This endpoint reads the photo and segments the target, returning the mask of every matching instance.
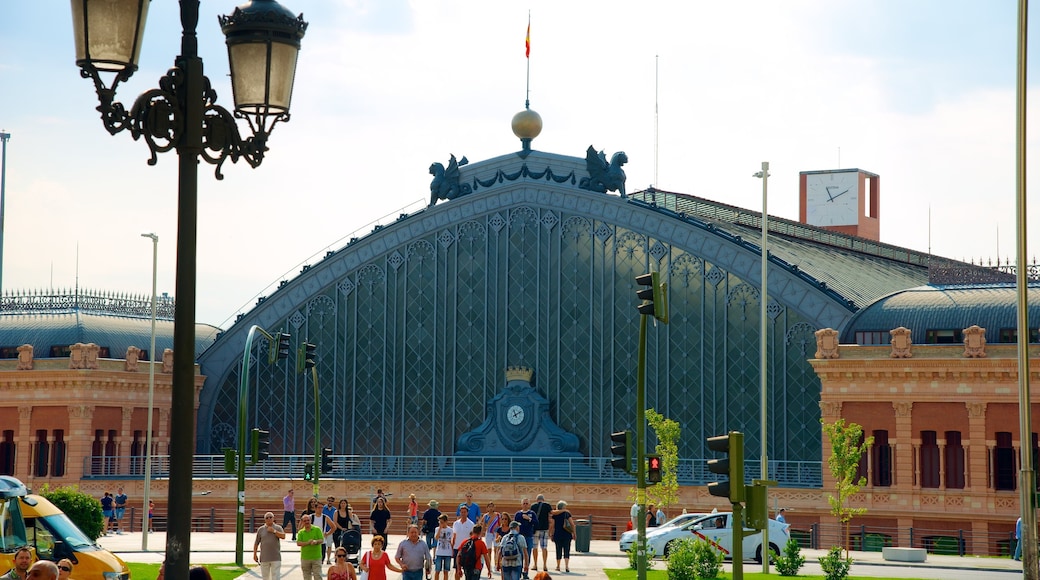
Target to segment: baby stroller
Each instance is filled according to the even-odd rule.
[[[340,539],[340,546],[346,550],[347,554],[347,559],[353,566],[358,567],[362,542],[361,532],[352,528],[342,533]]]

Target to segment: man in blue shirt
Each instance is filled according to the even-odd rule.
[[[526,497],[521,500],[521,510],[516,512],[514,519],[515,522],[519,522],[519,532],[524,538],[528,547],[533,545],[534,530],[538,522],[537,515],[530,507],[530,501]],[[531,558],[531,551],[529,548],[525,554],[523,570],[523,578],[528,580]]]
[[[468,492],[464,495],[466,499],[465,503],[460,504],[456,511],[456,517],[460,516],[461,507],[464,506],[468,508],[468,517],[475,525],[478,521],[481,514],[479,504],[473,501],[473,496],[472,492]]]
[[[1022,551],[1021,546],[1022,542],[1021,541],[1022,535],[1021,531],[1022,527],[1022,519],[1023,518],[1019,517],[1016,523],[1015,531],[1016,547],[1013,557],[1014,560],[1019,561],[1021,560],[1021,553]]]

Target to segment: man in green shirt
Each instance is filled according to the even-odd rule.
[[[26,547],[21,547],[16,550],[14,557],[14,565],[9,572],[2,576],[2,580],[25,580],[27,577],[27,573],[32,561],[33,556],[31,550]]]
[[[304,515],[301,519],[302,528],[297,535],[297,544],[300,548],[301,568],[304,580],[322,580],[322,573],[321,546],[324,542],[324,534],[319,527],[311,525],[311,515]]]

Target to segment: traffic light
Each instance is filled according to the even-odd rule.
[[[660,274],[655,271],[635,277],[636,283],[642,286],[649,286],[649,288],[637,290],[637,297],[644,301],[637,308],[641,315],[653,316],[664,324],[668,324],[669,316],[667,298],[667,283],[660,280]]]
[[[315,465],[312,461],[305,464],[304,477],[305,481],[313,482],[315,478],[315,473],[314,471]]]
[[[226,473],[233,474],[237,472],[237,464],[236,460],[237,452],[234,448],[223,448],[224,456],[224,468]]]
[[[253,428],[253,437],[252,454],[255,461],[266,460],[269,456],[269,452],[270,442],[269,438],[270,434],[269,431]]]
[[[304,343],[301,347],[304,368],[309,370],[315,366],[316,349],[316,345],[309,343]]]
[[[332,471],[332,457],[331,459],[332,449],[330,448],[322,448],[321,469],[321,473],[328,473]]]
[[[745,486],[746,500],[746,507],[744,511],[746,525],[745,527],[756,530],[762,530],[767,524],[768,519],[767,510],[767,496],[766,492],[767,488],[765,485],[755,484],[757,485]]]
[[[631,473],[631,464],[633,452],[632,432],[626,431],[615,432],[611,434],[611,453],[613,457],[611,460],[612,467]]]
[[[288,358],[290,351],[290,334],[279,332],[275,334],[274,340],[272,340],[269,355],[269,363],[273,363],[277,360],[283,360]]]
[[[712,459],[707,462],[709,470],[712,473],[729,476],[729,480],[709,483],[707,488],[712,496],[727,497],[731,503],[742,503],[745,499],[744,470],[744,435],[740,432],[732,431],[725,435],[707,438],[707,445],[709,449],[715,452],[728,454],[725,459]]]
[[[648,460],[647,481],[649,483],[660,483],[662,480],[662,475],[661,471],[662,467],[662,461],[660,455],[647,455]]]

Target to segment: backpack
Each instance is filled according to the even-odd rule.
[[[520,554],[520,550],[517,539],[517,534],[510,532],[503,537],[500,552],[501,557],[505,560],[515,560],[519,558]],[[514,565],[511,562],[510,565]]]
[[[458,561],[461,568],[468,570],[472,570],[476,567],[477,561],[476,547],[474,538],[470,538],[461,545],[458,554]]]

